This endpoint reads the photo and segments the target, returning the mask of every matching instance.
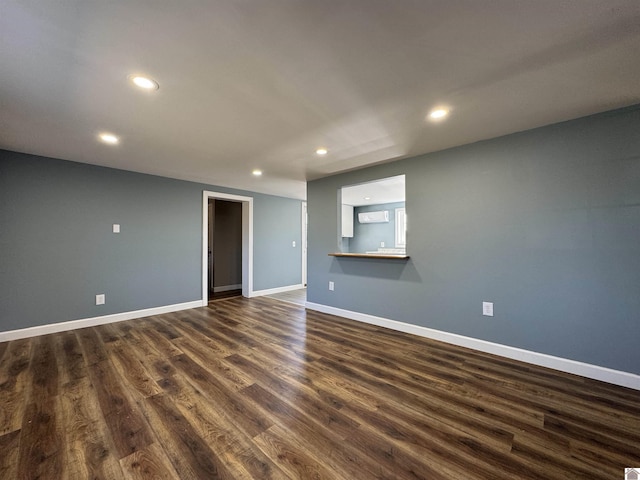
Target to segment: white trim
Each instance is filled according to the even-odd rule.
[[[77,329],[117,322],[189,309],[206,306],[206,302],[203,306],[201,299],[196,301],[132,311],[95,317],[80,319],[45,325],[30,327],[22,329],[0,332],[0,342],[8,341]]]
[[[213,288],[214,293],[223,292],[241,289],[242,288],[242,284],[234,284],[236,285],[217,286]]]
[[[402,248],[406,249],[406,207],[400,207],[395,209],[395,223],[394,227],[395,235],[395,248]],[[404,239],[404,243],[400,242],[400,240]]]
[[[335,315],[424,337],[520,361],[561,371],[634,389],[640,391],[640,375],[577,361],[513,347],[415,325],[362,313],[346,310],[326,305],[307,302],[306,308],[324,313]]]
[[[308,227],[307,202],[303,201],[301,204],[301,260],[301,283],[305,286],[307,283],[307,246],[308,238],[307,240]]]
[[[242,202],[242,293],[244,297],[249,297],[253,296],[253,198],[231,194],[210,191],[204,190],[203,195],[202,224],[202,299],[203,305],[207,304],[209,295],[208,288],[208,234],[207,230],[208,220],[208,202],[210,198],[224,200]]]
[[[289,291],[301,289],[305,288],[303,284],[293,285],[287,286],[268,289],[256,291],[255,290],[252,295],[253,297],[276,294]]]

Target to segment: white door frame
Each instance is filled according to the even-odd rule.
[[[307,283],[307,234],[308,224],[307,203],[308,202],[304,201],[301,208],[302,212],[301,222],[302,226],[301,238],[302,268],[302,285],[306,287]]]
[[[242,295],[245,297],[253,297],[253,198],[242,196],[204,190],[203,195],[202,222],[202,305],[206,306],[209,300],[208,283],[208,205],[209,199],[216,199],[239,202],[242,203]]]

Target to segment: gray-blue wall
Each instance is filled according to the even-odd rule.
[[[9,330],[199,300],[202,295],[202,190],[208,190],[254,197],[254,291],[301,283],[300,248],[291,246],[293,240],[300,246],[301,230],[301,202],[296,200],[41,157],[0,150],[0,332]],[[106,305],[95,306],[97,293],[106,293]],[[114,222],[121,225],[121,234],[111,233]]]
[[[359,206],[354,208],[354,236],[350,239],[349,246],[349,252],[360,253],[368,251],[375,251],[381,246],[380,243],[384,242],[386,248],[395,248],[395,209],[405,207],[405,202],[390,203],[375,205]],[[364,212],[379,211],[386,210],[389,212],[389,222],[377,223],[367,223],[363,224],[358,221],[358,214]]]
[[[435,153],[321,179],[308,183],[309,242],[308,255],[308,301],[369,314],[552,355],[640,374],[640,141],[640,106],[636,106]],[[401,174],[406,174],[406,207],[409,218],[407,249],[409,261],[328,257],[327,253],[336,251],[336,192],[339,187]],[[495,317],[482,317],[482,301],[494,301]],[[335,281],[335,292],[328,291],[328,280]]]
[[[302,280],[301,234],[302,202],[281,197],[269,196],[260,196],[260,202],[255,194],[254,208],[254,290],[260,290],[285,286],[301,284]],[[296,247],[292,247],[292,241],[295,241]]]

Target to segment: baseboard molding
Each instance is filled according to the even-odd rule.
[[[167,313],[204,306],[201,300],[189,302],[139,310],[88,318],[80,319],[52,324],[30,327],[22,329],[0,332],[0,342],[15,340],[65,331],[111,323]]]
[[[242,289],[242,284],[236,284],[234,285],[218,286],[213,289],[214,293],[225,292],[227,291],[238,290]]]
[[[255,291],[251,292],[251,297],[269,295],[305,288],[304,284],[296,284],[298,285],[293,285],[262,290]]]
[[[455,345],[469,348],[483,352],[493,354],[507,358],[553,369],[638,390],[640,390],[640,375],[630,373],[568,359],[522,349],[455,334],[375,316],[315,303],[307,302],[305,308],[334,315],[432,339]]]

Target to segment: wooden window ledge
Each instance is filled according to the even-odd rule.
[[[334,253],[330,253],[327,255],[336,257],[357,258],[363,258],[386,259],[409,259],[410,257],[405,254],[390,254],[368,253],[346,253],[336,252]]]

